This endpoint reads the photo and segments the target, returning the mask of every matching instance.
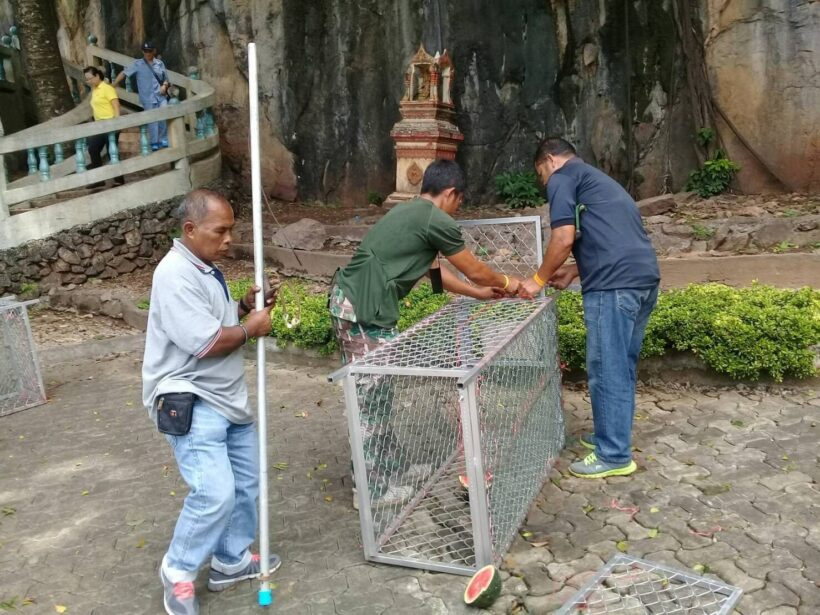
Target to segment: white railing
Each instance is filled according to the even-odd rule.
[[[219,137],[212,110],[215,100],[215,91],[208,83],[168,70],[168,77],[177,96],[169,105],[151,110],[128,113],[110,120],[92,121],[90,106],[84,98],[87,92],[80,66],[64,60],[65,71],[75,99],[81,99],[77,107],[68,113],[33,127],[0,138],[0,250],[80,224],[89,223],[118,211],[181,194],[219,176]],[[56,195],[110,179],[151,170],[151,177],[99,193],[89,194],[41,207],[30,207],[32,200]],[[87,50],[87,64],[98,66],[109,76],[132,62],[134,58],[91,44]],[[89,171],[85,141],[94,135],[109,135],[109,163]],[[115,143],[115,133],[129,130],[140,134],[139,154],[122,159]],[[169,147],[152,152],[148,142],[148,124],[158,121],[167,121]],[[142,109],[137,93],[118,87],[118,95],[124,106]]]

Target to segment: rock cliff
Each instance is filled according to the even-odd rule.
[[[389,131],[397,119],[405,64],[422,41],[429,51],[449,48],[456,66],[454,96],[458,110],[457,123],[466,137],[458,157],[467,171],[473,202],[493,199],[493,175],[518,168],[529,169],[537,136],[560,133],[575,141],[584,157],[628,185],[639,198],[681,187],[696,162],[691,142],[695,133],[670,1],[531,0],[446,2],[441,0],[152,0],[57,0],[63,53],[81,62],[86,34],[97,34],[100,45],[136,56],[141,39],[155,39],[169,68],[182,72],[194,64],[218,91],[217,115],[227,169],[242,178],[248,178],[246,43],[259,43],[265,187],[274,197],[329,201],[362,200],[370,190],[386,196],[393,188],[395,159]],[[702,0],[701,15],[707,42],[707,62],[718,102],[739,128],[799,190],[818,188],[817,75],[810,58],[817,49],[817,2]],[[723,126],[719,127],[732,155],[745,164],[739,187],[753,189],[773,187]]]

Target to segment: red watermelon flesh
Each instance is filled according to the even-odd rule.
[[[499,597],[501,590],[501,581],[500,576],[496,568],[491,564],[480,569],[470,580],[464,594],[464,601],[467,605],[479,608],[485,608],[490,606]]]

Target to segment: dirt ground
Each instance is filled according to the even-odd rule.
[[[693,194],[682,201],[677,211],[667,214],[676,219],[720,219],[738,216],[752,216],[793,217],[820,213],[820,195],[789,194],[761,195],[745,195],[725,194],[705,199]],[[348,224],[368,224],[374,222],[388,211],[386,207],[371,205],[358,205],[316,202],[308,203],[291,203],[275,201],[263,207],[266,221],[285,225],[307,217],[329,225]],[[512,209],[503,204],[475,206],[464,204],[456,214],[456,219],[476,219],[498,217],[540,215],[544,214],[544,207]],[[236,200],[240,210],[239,219],[249,221],[251,216],[249,202]]]

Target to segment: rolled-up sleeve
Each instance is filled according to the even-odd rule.
[[[170,341],[185,352],[193,356],[201,357],[207,353],[218,340],[222,329],[222,323],[214,314],[214,309],[204,288],[194,284],[182,277],[164,280],[159,284],[155,284],[156,292],[152,294],[151,302],[158,304],[162,329]]]

